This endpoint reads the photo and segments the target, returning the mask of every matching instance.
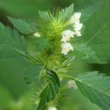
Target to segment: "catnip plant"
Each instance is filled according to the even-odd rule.
[[[79,89],[84,96],[91,100],[91,102],[96,104],[104,110],[109,110],[110,104],[110,90],[109,86],[110,82],[110,77],[99,73],[98,71],[94,71],[82,73],[77,75],[69,74],[70,67],[72,64],[72,62],[82,61],[82,62],[86,61],[92,63],[105,63],[109,61],[100,59],[93,47],[91,47],[90,42],[94,39],[95,35],[89,39],[84,36],[87,31],[85,25],[86,21],[90,18],[92,14],[94,14],[98,6],[99,5],[92,6],[83,10],[75,11],[73,4],[68,7],[64,9],[53,12],[48,11],[44,12],[39,10],[39,18],[35,22],[19,19],[8,17],[14,28],[6,27],[1,23],[0,26],[0,47],[1,45],[0,51],[4,50],[0,57],[7,58],[5,57],[23,56],[23,58],[31,63],[31,66],[27,67],[25,71],[24,80],[31,88],[36,88],[35,91],[37,91],[36,95],[32,104],[33,104],[36,110],[57,110],[57,105],[53,104],[55,99],[57,102],[58,95],[62,87],[62,83],[63,79],[67,79],[68,85],[70,88],[73,84]]]

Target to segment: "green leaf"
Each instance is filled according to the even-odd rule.
[[[85,29],[83,33],[82,31],[82,36],[79,38],[74,39],[74,43],[77,43],[86,45],[87,48],[91,48],[91,51],[92,49],[95,53],[95,54],[94,58],[96,56],[98,60],[91,60],[92,56],[84,60],[89,63],[95,63],[104,64],[109,62],[110,60],[110,45],[109,40],[110,42],[110,36],[109,38],[110,34],[110,25],[109,18],[110,20],[109,12],[110,8],[109,5],[110,1],[108,0],[107,1],[102,3],[104,4],[100,6],[94,14],[93,13],[91,17],[84,25]],[[79,61],[83,60],[82,59],[81,54],[79,58],[78,56]]]
[[[75,80],[78,87],[83,95],[92,101],[92,103],[95,103],[96,104],[104,110],[109,110],[110,104],[110,86],[109,88],[110,84],[110,77],[104,76],[103,74],[99,74],[96,70],[95,72],[90,72],[82,74],[81,74],[75,78],[72,78]]]
[[[46,11],[39,11],[39,15],[41,19],[48,21],[52,20],[50,19],[53,18],[53,16],[50,12]]]
[[[43,110],[47,103],[54,99],[57,94],[58,94],[60,85],[60,81],[56,73],[52,71],[48,70],[47,71],[47,79],[48,83],[41,93],[40,96],[40,102],[38,107],[37,110]]]
[[[20,35],[17,31],[10,29],[12,28],[6,27],[2,24],[0,24],[0,58],[4,58],[15,57],[23,55],[23,57],[26,53],[26,44],[24,39],[22,35],[21,37]]]
[[[94,62],[92,61],[99,63],[100,63],[100,61],[96,55],[95,51],[90,48],[90,47],[83,43],[73,43],[74,50],[72,54],[76,57],[75,58],[74,60],[78,62],[80,61],[81,63],[81,61],[84,62]],[[79,58],[80,58],[80,59],[79,60]]]
[[[79,11],[82,13],[81,18],[81,22],[85,23],[97,10],[100,6],[102,2],[98,3],[100,2],[93,4],[93,5],[88,7],[88,8],[81,10]]]
[[[74,8],[74,4],[70,5],[71,6],[64,8],[66,9],[62,9],[59,13],[58,19],[62,21],[64,21],[68,19],[72,16]]]
[[[12,101],[12,97],[10,91],[0,84],[0,105],[1,109],[7,109],[8,108],[11,101]]]
[[[18,16],[22,17],[20,16],[25,17],[31,17],[29,18],[36,16],[36,10],[39,9],[39,7],[38,9],[39,5],[38,1],[34,2],[33,3],[34,0],[31,1],[31,4],[29,1],[25,0],[9,0],[3,1],[5,0],[0,0],[0,9],[6,12],[8,16],[9,15],[15,16],[19,17]]]
[[[38,78],[42,67],[42,65],[38,65],[34,64],[30,63],[32,64],[29,63],[29,65],[26,65],[25,70],[24,74],[25,72],[24,76],[25,74],[24,79],[24,80],[26,84],[31,84],[35,82]]]
[[[24,34],[30,34],[35,32],[36,31],[36,27],[35,24],[30,23],[25,20],[20,19],[16,19],[9,17],[8,17],[11,22],[18,31]]]
[[[110,8],[108,4],[110,3],[110,1],[108,0],[105,2],[104,2],[103,6],[100,7],[100,8],[88,22],[86,26],[87,29],[85,35],[84,33],[85,38],[83,38],[87,40],[85,40],[87,45],[88,46],[89,46],[95,51],[97,56],[99,59],[101,63],[108,63],[109,60],[110,62],[110,51],[109,53],[110,47],[110,42],[109,44],[110,38],[110,27],[109,29],[110,25],[110,22],[105,22],[108,21],[109,21],[110,17],[109,15],[109,11],[108,11]]]

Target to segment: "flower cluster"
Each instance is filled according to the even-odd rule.
[[[81,30],[83,26],[84,25],[80,22],[81,14],[80,12],[77,12],[72,15],[74,16],[71,16],[68,22],[68,25],[71,25],[72,29],[71,30],[69,29],[62,31],[64,32],[57,33],[61,35],[61,43],[59,40],[60,43],[57,45],[61,46],[61,54],[66,55],[71,51],[75,50],[74,49],[71,43],[70,42],[71,38],[74,38],[76,35],[77,37],[81,36]],[[37,32],[33,34],[34,37],[39,38],[41,37],[41,34],[38,32]],[[49,32],[50,36],[47,34],[47,37],[50,37],[52,38],[51,35],[52,37],[51,32],[50,34]],[[56,30],[57,30],[55,26],[59,27],[58,24],[57,22],[54,23],[57,23],[57,25],[54,26]],[[54,24],[50,25],[49,29],[48,30],[53,26],[53,25]],[[46,32],[42,34],[44,34],[45,37]],[[63,30],[63,27],[62,28]]]
[[[73,28],[73,30],[66,30],[61,33],[62,37],[61,42],[62,42],[61,46],[62,50],[61,53],[65,55],[66,55],[71,51],[73,51],[73,47],[70,42],[69,42],[71,38],[74,38],[74,36],[81,36],[81,30],[83,26],[82,22],[81,24],[80,21],[81,13],[77,12],[70,18],[70,23],[72,24]]]

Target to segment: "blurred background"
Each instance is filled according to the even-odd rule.
[[[0,59],[0,110],[34,110],[32,105],[30,101],[34,99],[27,100],[31,93],[32,92],[28,86],[28,85],[25,84],[24,79],[24,69],[28,64],[22,57],[16,58],[4,59]],[[57,9],[58,8],[63,8],[73,3],[75,4],[75,10],[84,9],[82,8],[88,7],[92,4],[94,4],[99,1],[102,1],[100,0],[0,0],[0,22],[1,22],[6,25],[11,26],[11,25],[7,17],[8,16],[14,17],[17,18],[22,18],[34,20],[37,19],[38,15],[37,11],[40,10],[49,10],[53,11]],[[62,98],[57,99],[59,100],[59,109],[57,110],[101,110],[99,107],[94,104],[92,104],[89,100],[82,96],[80,92],[77,89],[73,88],[68,88],[70,89],[66,90],[65,91],[66,98],[62,99]],[[71,66],[72,70],[71,73],[79,73],[94,70],[100,71],[101,73],[105,73],[108,75],[110,75],[110,64],[96,64],[78,63],[73,63],[72,68]],[[106,14],[106,10],[110,10],[109,3],[110,5],[110,1],[108,0],[101,0],[104,1],[103,6],[105,8],[100,8],[101,11],[103,11],[104,14],[105,12],[106,17],[110,16]],[[94,20],[94,24],[96,24],[98,23],[97,19],[95,22]],[[100,11],[97,11],[97,14],[101,12]],[[34,95],[33,99],[35,97]]]

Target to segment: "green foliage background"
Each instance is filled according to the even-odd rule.
[[[88,60],[86,60],[85,61],[85,57],[81,58],[79,53],[81,50],[75,53],[78,57],[77,58],[77,63],[73,63],[71,67],[71,74],[75,73],[76,74],[88,71],[96,70],[101,72],[102,73],[107,73],[107,75],[110,75],[110,68],[109,70],[110,64],[109,65],[110,57],[110,23],[109,25],[110,16],[109,14],[110,8],[109,6],[110,2],[109,0],[0,0],[0,21],[4,24],[13,27],[12,25],[7,18],[7,16],[18,18],[24,18],[28,20],[33,21],[35,17],[37,21],[38,14],[37,11],[40,10],[49,10],[47,9],[54,11],[57,7],[62,8],[63,8],[73,3],[75,4],[75,9],[76,11],[82,9],[89,8],[92,4],[96,4],[100,1],[102,3],[101,7],[97,9],[97,10],[90,18],[86,23],[85,21],[85,27],[86,33],[84,33],[84,37],[79,38],[79,44],[83,39],[85,43],[87,40],[87,45],[91,46],[94,51],[96,51],[95,55],[98,56],[98,60],[96,61],[100,64],[95,64],[97,62],[94,62],[94,58],[90,59],[89,58],[89,62],[95,63],[93,64],[88,63]],[[0,47],[0,56],[2,56],[2,60],[0,57],[0,109],[9,110],[33,110],[32,106],[31,105],[31,101],[27,101],[28,98],[33,91],[29,91],[29,87],[25,84],[24,79],[24,72],[27,66],[31,66],[31,64],[25,60],[25,59],[20,56],[14,58],[13,55],[11,58],[7,58],[1,55],[3,49],[4,48]],[[81,95],[81,93],[77,90],[72,90],[74,89],[65,91],[66,97],[67,95],[66,99],[60,98],[60,106],[61,106],[60,110],[101,110],[100,108]],[[86,54],[91,57],[91,51],[90,51]],[[83,51],[85,49],[82,43],[82,47]],[[0,34],[1,36],[2,32],[0,29]],[[16,46],[13,42],[12,45]],[[34,95],[32,100],[33,100],[35,96]],[[0,42],[2,42],[1,40],[0,38]],[[31,45],[29,45],[30,47],[31,49]],[[82,62],[78,62],[81,60]],[[87,52],[87,50],[84,51]],[[29,33],[24,33],[27,34]],[[7,54],[9,53],[4,53]],[[11,106],[10,108],[8,107]]]

